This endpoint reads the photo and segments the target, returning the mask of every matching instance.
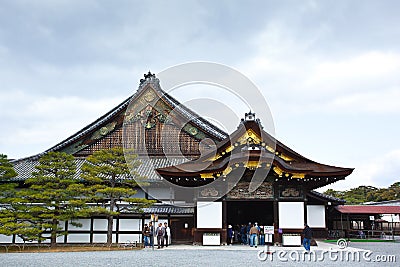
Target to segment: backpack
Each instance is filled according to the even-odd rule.
[[[162,227],[159,227],[158,230],[158,236],[164,236],[164,231]]]

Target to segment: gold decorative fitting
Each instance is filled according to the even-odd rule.
[[[205,179],[208,178],[215,178],[213,175],[213,173],[203,173],[199,175],[202,176],[200,177]]]
[[[244,163],[244,165],[245,167],[251,169],[255,169],[261,167],[261,164],[257,161],[248,161],[250,162]]]
[[[292,178],[296,178],[301,179],[305,178],[305,175],[307,174],[301,173],[292,173]]]
[[[227,153],[231,152],[234,148],[234,146],[230,146],[224,151]],[[235,145],[236,145],[236,144],[235,143]]]
[[[148,102],[152,102],[155,98],[154,92],[153,92],[149,90],[144,96],[144,99]]]
[[[274,167],[273,169],[276,174],[280,177],[282,176],[283,170],[282,170],[278,167]]]
[[[222,151],[221,154],[224,155],[225,155],[225,151]]]
[[[285,173],[285,176],[288,177],[289,177],[289,173]]]
[[[216,154],[216,155],[208,159],[208,161],[214,161],[222,157],[220,154]]]
[[[275,153],[275,151],[272,147],[268,146],[266,146],[266,148],[269,152],[274,153]]]
[[[286,161],[290,161],[288,162],[293,161],[293,159],[283,154],[280,154],[279,157]]]
[[[245,134],[244,134],[239,138],[237,142],[243,145],[248,143],[250,140],[252,144],[260,144],[262,140],[261,139],[252,129],[248,129]]]
[[[225,176],[226,176],[232,171],[232,167],[227,167],[223,172],[222,174]]]

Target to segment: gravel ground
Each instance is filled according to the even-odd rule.
[[[72,252],[50,253],[16,253],[0,254],[0,266],[16,266],[20,267],[29,266],[72,266],[76,267],[85,266],[94,266],[98,267],[107,266],[205,266],[243,266],[327,266],[400,266],[400,243],[352,243],[351,247],[362,249],[371,250],[372,252],[369,256],[372,262],[368,262],[362,259],[362,254],[360,261],[330,260],[326,252],[324,262],[304,261],[295,261],[291,259],[304,252],[299,248],[282,250],[287,254],[281,256],[286,262],[279,261],[277,254],[274,254],[273,262],[268,259],[264,261],[259,260],[257,256],[258,249],[235,250],[219,249],[196,249],[195,247],[190,249],[175,249],[171,247],[164,249],[153,251],[150,249],[135,251],[113,251],[91,252]],[[396,255],[396,262],[373,262],[377,255]],[[318,257],[321,257],[323,250],[318,250],[316,253]]]

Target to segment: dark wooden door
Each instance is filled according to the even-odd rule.
[[[194,218],[192,217],[180,217],[176,218],[170,218],[170,223],[171,233],[172,243],[191,243],[193,242],[193,238]]]

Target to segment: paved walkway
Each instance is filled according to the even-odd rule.
[[[210,246],[190,245],[173,245],[166,248],[165,247],[161,250],[216,250],[237,251],[256,251],[267,247],[265,246],[258,246],[257,248],[246,245],[235,244],[235,245]],[[317,246],[311,246],[311,251],[335,250],[339,249],[336,243],[325,242],[321,241],[317,241]],[[289,251],[296,250],[304,250],[303,246],[270,246],[270,250],[285,250]],[[352,246],[345,248],[344,251],[363,251],[363,249],[351,247]],[[146,250],[151,250],[151,248],[146,248]]]

